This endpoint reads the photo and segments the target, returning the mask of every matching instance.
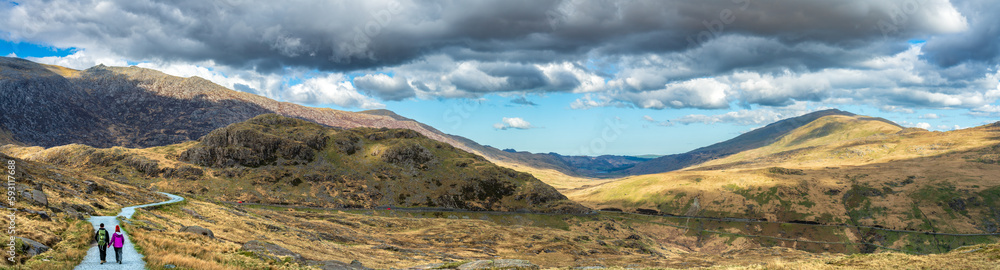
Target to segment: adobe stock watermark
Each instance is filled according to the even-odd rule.
[[[452,129],[458,129],[463,124],[464,120],[471,118],[472,113],[479,110],[482,105],[483,99],[470,99],[469,101],[459,104],[454,104],[449,108],[445,110],[442,116],[444,121],[447,123],[452,123]],[[489,65],[480,65],[475,68],[488,76],[492,77],[491,74],[495,74],[496,67]],[[497,86],[489,84],[487,79],[480,79],[478,83],[480,90],[485,89],[496,89]]]
[[[909,21],[910,17],[923,8],[926,0],[907,0],[899,4],[895,5],[890,9],[888,11],[888,20],[884,19],[880,19],[877,23],[877,26],[881,32],[884,38],[888,38],[892,34],[898,33],[904,28],[907,21]]]
[[[603,129],[601,129],[600,136],[594,138],[586,144],[580,147],[580,154],[586,156],[596,156],[604,154],[607,149],[607,145],[618,140],[628,126],[618,117],[604,119],[605,125]]]
[[[689,35],[686,39],[689,43],[689,47],[696,47],[702,45],[714,38],[718,38],[724,33],[726,26],[736,21],[736,12],[728,8],[727,8],[720,11],[717,19],[707,20],[703,20],[702,23],[705,26],[706,30],[701,31],[693,37]],[[749,7],[752,0],[732,0],[733,4],[742,5],[738,7],[738,11],[746,11]]]
[[[7,161],[7,203],[9,211],[7,218],[9,223],[6,231],[9,236],[9,241],[7,245],[7,258],[9,262],[15,262],[16,252],[16,240],[15,236],[16,232],[16,222],[15,205],[17,192],[16,187],[16,179],[14,176],[16,172],[16,162],[12,159]]]
[[[374,38],[381,34],[386,27],[391,23],[394,17],[402,13],[402,5],[396,1],[389,1],[384,8],[369,13],[370,19],[361,26],[357,26],[352,30],[349,41],[342,43],[341,48],[345,48],[350,54],[361,53],[365,51]]]
[[[452,129],[458,129],[462,125],[465,120],[470,118],[473,112],[479,110],[481,101],[477,100],[471,100],[467,102],[453,103],[451,107],[445,110],[442,116],[443,120],[447,123],[452,123]]]

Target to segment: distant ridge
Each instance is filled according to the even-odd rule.
[[[769,145],[773,143],[791,131],[810,123],[822,117],[831,115],[856,116],[852,113],[835,109],[830,109],[813,112],[800,116],[781,120],[743,134],[732,139],[690,151],[686,153],[664,156],[647,161],[621,171],[621,174],[636,175],[658,173],[676,170],[707,161],[724,157],[744,151]],[[872,120],[881,121],[897,126],[897,124],[881,118],[871,118]]]

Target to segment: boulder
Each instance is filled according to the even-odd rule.
[[[15,238],[25,244],[22,246],[20,246],[21,252],[29,256],[34,256],[43,253],[51,248],[39,242],[29,239],[15,236]]]
[[[493,270],[510,269],[518,269],[516,270],[528,269],[532,270],[539,269],[539,266],[532,264],[527,260],[509,259],[499,259],[497,260],[480,260],[467,263],[461,265],[456,269],[463,270],[484,270],[489,269]]]
[[[295,261],[300,263],[305,261],[302,256],[278,245],[262,241],[253,240],[244,244],[241,248],[242,251],[248,251],[253,253],[260,258],[281,261],[283,257],[291,257]],[[346,268],[333,268],[336,269],[348,269]],[[342,264],[344,264],[336,261],[331,261]],[[335,265],[337,263],[330,263]]]
[[[68,204],[64,202],[63,201],[62,207],[67,213],[68,211],[73,210],[82,214],[88,215],[92,215],[96,212],[93,207],[83,204]]]
[[[211,239],[215,239],[214,234],[211,230],[198,226],[186,226],[181,228],[178,232],[186,232],[190,233],[207,237]]]
[[[40,190],[34,189],[30,190],[26,190],[21,192],[21,196],[26,200],[34,204],[44,206],[48,205],[47,195]]]
[[[85,193],[90,194],[97,190],[98,186],[97,183],[93,182],[94,181],[86,180],[88,181],[84,181],[85,187]]]
[[[85,220],[86,218],[84,215],[75,210],[71,208],[67,208],[69,209],[65,209],[64,211],[69,218],[71,218],[79,220]]]

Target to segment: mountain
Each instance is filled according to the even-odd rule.
[[[463,137],[447,134],[432,127],[386,110],[351,112],[322,108],[313,108],[285,102],[279,102],[257,95],[228,89],[198,77],[183,78],[168,75],[158,71],[136,67],[111,67],[100,65],[81,71],[55,66],[41,64],[18,58],[0,57],[0,105],[6,109],[0,116],[0,130],[9,130],[9,134],[0,131],[0,140],[50,147],[71,143],[76,143],[99,147],[150,147],[167,145],[200,138],[215,129],[246,120],[258,115],[272,113],[311,121],[333,127],[349,128],[362,127],[411,129],[427,137],[485,157],[490,160],[554,170],[573,175],[582,174],[595,170],[593,166],[573,167],[561,159],[547,154],[511,153],[477,143]]]
[[[160,146],[198,139],[213,130],[263,114],[272,113],[311,121],[333,127],[352,128],[356,127],[403,128],[414,130],[425,136],[468,150],[437,130],[408,119],[376,112],[357,113],[321,108],[312,108],[290,103],[276,101],[257,95],[231,90],[198,77],[183,78],[168,75],[158,71],[136,67],[110,67],[101,65],[80,71],[40,64],[17,58],[0,57],[0,106],[6,108],[0,118],[0,125],[11,132],[13,138],[23,143],[48,147],[71,143],[78,143],[98,147],[124,146],[129,147],[145,147]]]
[[[680,169],[707,161],[726,157],[740,152],[765,146],[771,144],[796,129],[825,116],[835,115],[848,116],[855,116],[854,114],[835,109],[831,109],[814,112],[796,117],[785,119],[748,132],[729,140],[693,150],[686,153],[664,156],[640,163],[621,171],[625,175],[639,175],[666,172]],[[899,126],[890,121],[878,118],[873,118],[869,120],[882,122],[890,125]],[[815,136],[823,134],[812,134]]]
[[[1000,233],[1000,185],[996,176],[1000,171],[1000,123],[946,132],[930,132],[922,129],[904,128],[881,119],[827,110],[823,115],[809,122],[793,123],[797,128],[782,131],[781,136],[765,140],[768,144],[732,153],[731,148],[716,146],[702,149],[726,149],[727,155],[670,172],[626,177],[619,180],[566,192],[570,198],[592,208],[616,208],[628,211],[648,211],[672,214],[733,218],[763,219],[768,221],[869,226],[901,230],[947,233]],[[866,241],[887,247],[922,253],[947,251],[955,242],[944,243],[932,236],[907,236],[881,231],[847,231],[832,234]],[[955,238],[966,244],[990,242],[995,238]],[[761,140],[752,140],[744,136],[743,141],[761,144]],[[941,244],[927,246],[924,241]]]
[[[412,130],[362,128],[344,129],[332,128],[299,119],[270,114],[265,114],[212,131],[197,141],[144,149],[108,148],[93,148],[81,145],[69,145],[44,149],[39,147],[20,148],[9,147],[6,151],[30,160],[56,164],[65,164],[124,183],[156,186],[163,191],[195,194],[225,201],[245,201],[272,204],[341,208],[406,207],[433,207],[485,211],[510,211],[564,213],[582,213],[590,211],[528,174],[497,166],[479,156],[428,138]]]

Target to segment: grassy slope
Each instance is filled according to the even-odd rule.
[[[37,147],[12,149],[24,156],[51,162],[67,157],[80,161],[88,160],[90,156],[113,152],[127,157],[118,161],[102,164],[83,162],[73,164],[99,175],[117,175],[137,185],[152,185],[169,192],[192,193],[228,201],[240,200],[273,204],[290,204],[329,207],[440,207],[476,210],[560,212],[583,212],[588,211],[530,175],[494,165],[478,156],[430,139],[410,130],[358,128],[347,130],[329,128],[305,121],[274,115],[262,115],[247,121],[216,130],[196,142],[143,149],[95,149],[79,145],[64,146],[42,149]]]
[[[439,262],[457,262],[481,259],[504,258],[526,259],[545,268],[566,268],[598,265],[635,268],[671,268],[712,267],[720,269],[761,269],[763,265],[770,269],[857,269],[925,266],[935,268],[950,266],[959,269],[976,269],[995,264],[1000,258],[1000,252],[995,244],[963,248],[946,254],[923,256],[913,256],[894,253],[863,255],[845,255],[826,253],[810,253],[786,247],[763,247],[744,238],[731,238],[702,234],[696,231],[660,225],[668,220],[647,217],[637,220],[614,214],[603,214],[582,217],[565,215],[449,213],[445,212],[417,213],[394,211],[335,211],[311,209],[230,205],[194,198],[186,203],[139,211],[133,221],[135,225],[126,227],[146,255],[151,270],[167,264],[196,269],[297,269],[309,264],[280,257],[276,260],[263,259],[239,250],[240,244],[252,240],[266,241],[284,247],[310,260],[361,261],[365,266],[377,268],[402,268]],[[186,225],[196,225],[211,229],[219,240],[210,240],[199,236],[174,232]],[[741,226],[732,226],[728,231],[739,231]]]
[[[808,114],[779,121],[743,134],[735,138],[680,154],[662,156],[636,165],[619,173],[623,175],[644,175],[672,171],[709,161],[722,158],[745,151],[762,147],[772,144],[779,138],[786,137],[789,133],[824,116],[843,116],[854,117],[854,114],[834,109],[813,112]],[[889,124],[889,121],[882,119],[871,119]]]
[[[629,177],[602,185],[568,192],[569,197],[591,207],[648,208],[679,215],[692,214],[711,216],[763,218],[782,221],[803,220],[834,224],[876,225],[899,229],[968,233],[995,232],[1000,221],[998,196],[1000,189],[996,176],[1000,169],[996,161],[1000,143],[1000,127],[993,125],[948,132],[931,132],[916,130],[902,130],[886,123],[857,116],[827,116],[793,131],[770,145],[673,172]],[[941,248],[919,249],[891,236],[881,240],[888,246],[922,252],[941,252]]]
[[[35,204],[20,196],[16,196],[15,208],[22,210],[43,211],[51,218],[46,220],[39,215],[21,211],[17,212],[16,236],[32,239],[48,246],[53,249],[34,257],[26,257],[24,250],[19,250],[17,259],[28,269],[69,269],[80,262],[89,247],[92,230],[90,223],[67,215],[67,205],[84,205],[93,209],[95,215],[114,215],[124,206],[147,203],[161,200],[160,196],[151,192],[86,173],[56,165],[40,163],[34,161],[10,157],[6,154],[0,154],[0,160],[5,163],[5,176],[7,160],[15,160],[15,183],[19,192],[35,189],[40,185],[48,200],[48,206]],[[93,181],[102,188],[89,194],[85,192],[83,181]],[[16,146],[8,145],[1,147],[5,152]]]

